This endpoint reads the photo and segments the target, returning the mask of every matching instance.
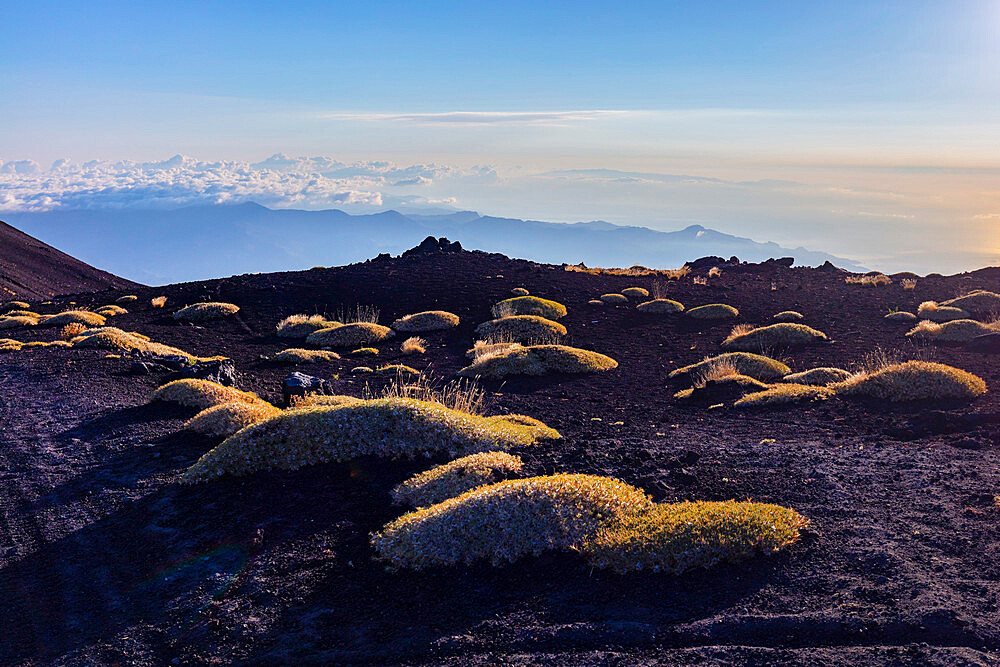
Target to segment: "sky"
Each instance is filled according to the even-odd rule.
[[[369,209],[470,209],[493,215],[562,221],[598,219],[670,230],[697,223],[729,233],[830,252],[885,270],[960,271],[1000,261],[1000,0],[854,2],[769,2],[494,3],[186,2],[21,2],[5,6],[0,61],[0,212],[59,208],[152,207],[254,201],[273,207]]]

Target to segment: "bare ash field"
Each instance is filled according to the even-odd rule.
[[[688,273],[585,271],[463,251],[420,253],[304,272],[253,275],[155,288],[134,287],[3,306],[0,343],[0,661],[6,664],[372,663],[381,664],[996,664],[1000,659],[1000,376],[994,294],[1000,291],[1000,267],[954,276],[857,277],[831,268],[698,261]],[[175,378],[155,356],[208,369],[220,355],[232,361],[236,389]],[[325,379],[329,396],[285,404],[281,386],[291,370]],[[480,391],[433,392],[460,377],[476,378]],[[724,353],[733,354],[689,370],[683,368]]]

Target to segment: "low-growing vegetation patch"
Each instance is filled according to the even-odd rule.
[[[1000,294],[985,290],[975,290],[966,294],[943,302],[941,306],[956,307],[971,313],[982,316],[987,315],[992,315],[1000,313]]]
[[[219,384],[211,381],[199,379],[180,379],[165,384],[154,391],[150,398],[150,402],[158,401],[173,402],[203,410],[207,408],[226,403],[269,404],[255,394]]]
[[[404,354],[422,354],[426,353],[426,349],[428,344],[426,340],[420,337],[409,337],[403,341],[400,347],[400,351]]]
[[[394,488],[392,494],[395,503],[419,507],[429,506],[459,495],[477,487],[495,483],[516,475],[522,471],[523,463],[520,457],[503,452],[482,452],[457,459],[446,464],[438,466],[410,478]]]
[[[944,306],[932,301],[925,301],[920,304],[917,311],[918,317],[935,322],[944,322],[961,319],[968,319],[969,313],[961,308],[950,306]]]
[[[640,287],[629,287],[621,290],[621,294],[629,299],[638,301],[649,297],[649,292],[647,289]]]
[[[725,339],[722,344],[723,348],[747,351],[764,349],[774,347],[789,347],[808,344],[827,340],[826,334],[803,324],[789,323],[779,323],[744,331],[735,332]]]
[[[607,305],[620,305],[628,303],[628,299],[625,295],[618,293],[608,293],[600,296],[599,300]]]
[[[312,393],[304,396],[293,396],[291,399],[291,408],[299,408],[315,406],[336,406],[361,402],[364,400],[356,397],[345,395],[325,395],[316,393]]]
[[[191,483],[213,479],[227,474],[240,475],[262,470],[278,469],[291,470],[319,463],[351,460],[361,456],[404,457],[441,453],[463,455],[485,451],[502,451],[534,444],[540,439],[539,429],[502,420],[486,418],[450,409],[436,403],[403,398],[384,398],[340,405],[299,408],[281,413],[238,432],[200,458],[183,476],[183,481]],[[550,428],[550,437],[559,437]]]
[[[241,309],[234,304],[221,302],[200,302],[185,307],[172,314],[175,320],[182,321],[199,322],[225,318],[234,314]]]
[[[314,350],[298,348],[289,348],[278,353],[273,357],[273,361],[279,363],[301,364],[306,363],[314,363],[337,360],[341,358],[339,354],[331,351],[321,350]]]
[[[692,400],[705,403],[727,403],[738,399],[748,394],[765,390],[770,386],[754,378],[736,373],[730,373],[725,375],[714,374],[696,380],[692,387],[680,391],[674,394],[675,398]]]
[[[26,302],[20,301],[9,301],[0,306],[0,313],[5,313],[12,310],[30,310],[30,304]]]
[[[581,474],[560,474],[549,476],[510,480],[476,488],[440,503],[411,512],[390,523],[371,539],[379,558],[398,568],[421,569],[425,567],[474,563],[479,560],[486,560],[496,565],[552,550],[584,550],[607,521],[633,514],[651,506],[651,501],[643,491],[615,479]]]
[[[421,312],[405,316],[394,321],[390,327],[394,330],[400,332],[426,332],[444,330],[457,327],[460,321],[458,316],[446,311],[437,310]]]
[[[765,390],[745,395],[734,403],[734,407],[764,407],[783,404],[808,402],[827,399],[835,395],[835,390],[829,387],[806,384],[787,383],[773,385]]]
[[[657,298],[652,300],[641,303],[637,305],[636,309],[641,312],[657,314],[670,314],[684,311],[684,305],[677,301],[665,298]]]
[[[365,346],[369,344],[383,341],[393,337],[394,333],[391,328],[368,322],[360,322],[343,325],[338,327],[322,329],[308,335],[306,342],[317,346],[346,347]]]
[[[3,317],[29,317],[37,320],[43,316],[35,312],[28,310],[9,310]]]
[[[148,337],[134,332],[128,332],[115,327],[102,327],[93,329],[87,329],[68,341],[76,348],[90,348],[124,352],[140,351],[156,355],[177,355],[185,357],[191,361],[196,361],[198,358],[174,347],[150,341]]]
[[[692,382],[699,377],[704,377],[715,366],[722,364],[728,364],[739,374],[751,377],[764,382],[777,381],[792,371],[785,363],[762,355],[744,352],[730,352],[707,358],[702,361],[676,369],[669,374],[669,378],[691,378]]]
[[[123,314],[127,314],[128,311],[123,307],[116,305],[108,305],[95,309],[94,312],[107,318]]]
[[[967,342],[978,336],[1000,331],[1000,323],[986,324],[970,319],[959,319],[940,323],[936,323],[929,320],[923,320],[915,327],[905,334],[909,337],[940,342]]]
[[[379,354],[379,349],[372,347],[362,347],[351,351],[349,354],[352,356],[375,356]]]
[[[510,315],[534,315],[543,317],[550,320],[557,320],[566,315],[567,311],[564,305],[554,301],[533,296],[518,296],[501,301],[494,305],[493,314],[495,318],[499,318]]]
[[[154,308],[163,308],[166,304],[167,300],[167,296],[159,296],[151,299],[151,306]]]
[[[106,317],[93,312],[78,310],[71,310],[62,312],[48,319],[43,323],[47,326],[64,326],[71,323],[79,323],[91,327],[97,327],[106,325]]]
[[[285,338],[306,338],[311,334],[319,330],[340,327],[341,323],[337,321],[328,320],[325,316],[316,314],[314,315],[296,314],[285,318],[276,325],[276,335]]]
[[[598,299],[590,299],[592,300],[588,300],[588,305],[595,306],[604,306],[605,304],[604,302]]]
[[[129,303],[137,301],[138,297],[135,295],[124,295],[116,299],[117,304]]]
[[[185,423],[184,428],[203,434],[220,437],[227,437],[246,427],[274,416],[282,411],[267,402],[256,403],[234,402],[216,405],[203,410]]]
[[[9,329],[14,329],[37,326],[38,322],[38,319],[33,317],[20,315],[16,316],[6,316],[0,317],[0,330]]]
[[[905,311],[893,311],[884,316],[884,319],[892,321],[902,321],[911,322],[917,320],[917,316],[911,312]]]
[[[602,527],[584,549],[588,559],[594,567],[609,568],[621,573],[640,570],[677,574],[696,568],[707,568],[722,562],[737,562],[761,553],[771,553],[795,543],[809,522],[795,511],[778,505],[730,500],[723,502],[686,502],[651,505],[636,512],[620,514]]]
[[[22,342],[8,338],[0,338],[0,353],[19,351],[24,345]]]
[[[888,275],[877,272],[858,276],[849,276],[845,278],[845,283],[859,285],[863,287],[875,287],[891,285],[893,281]]]
[[[511,290],[511,294],[514,296],[527,296],[531,293],[525,288],[521,287],[516,287]]]
[[[834,386],[839,394],[865,396],[893,402],[900,402],[931,399],[971,399],[986,393],[986,383],[976,375],[944,364],[920,361],[908,361],[903,363],[889,365],[880,369],[856,374],[847,380]]]
[[[498,379],[513,375],[537,376],[552,373],[561,374],[589,373],[615,369],[618,365],[615,360],[605,355],[590,351],[562,345],[533,345],[524,347],[513,348],[496,354],[479,358],[470,365],[459,371],[459,376]]]
[[[353,374],[370,374],[375,372],[373,368],[365,366],[358,366],[352,368],[350,372]]]
[[[852,375],[849,371],[834,367],[818,367],[812,369],[784,376],[783,381],[788,383],[821,386],[845,380]]]
[[[557,340],[568,333],[566,327],[559,323],[540,316],[524,315],[513,315],[481,323],[474,332],[483,338],[523,343],[549,341]]]
[[[725,304],[706,304],[686,311],[686,314],[692,318],[703,320],[718,320],[733,319],[739,316],[739,311],[735,307]]]
[[[801,320],[805,317],[802,314],[796,311],[787,310],[777,313],[771,318],[778,322],[793,322]]]

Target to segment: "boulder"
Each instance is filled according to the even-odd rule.
[[[451,243],[446,237],[436,238],[432,236],[427,236],[420,244],[413,248],[404,252],[402,255],[404,257],[421,254],[452,253],[457,253],[462,251],[461,243],[457,241]]]
[[[298,372],[292,372],[283,380],[283,398],[285,405],[290,405],[292,397],[303,397],[309,394],[318,393],[324,395],[332,395],[332,389],[327,381],[323,379]]]

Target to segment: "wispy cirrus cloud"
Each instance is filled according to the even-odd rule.
[[[330,120],[376,122],[390,122],[429,125],[483,125],[487,126],[512,124],[519,125],[563,125],[571,123],[634,114],[635,112],[623,110],[570,110],[566,111],[543,111],[521,112],[497,111],[457,111],[433,113],[339,113],[327,114],[322,117]]]

